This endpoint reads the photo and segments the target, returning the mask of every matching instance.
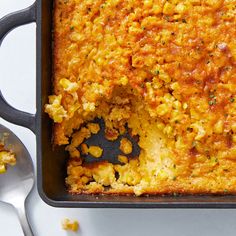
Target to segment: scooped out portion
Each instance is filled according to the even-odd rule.
[[[49,96],[49,103],[45,105],[45,110],[54,121],[54,145],[64,145],[70,156],[68,163],[66,183],[69,191],[74,194],[86,193],[121,194],[171,194],[180,193],[189,194],[212,193],[217,194],[236,193],[236,36],[236,1],[221,0],[217,1],[201,0],[171,0],[167,1],[157,0],[144,1],[138,0],[95,0],[69,1],[55,0],[54,23],[54,95]],[[103,159],[107,151],[100,145],[88,145],[87,140],[101,132],[97,119],[103,120],[105,127],[104,135],[108,143],[119,142],[119,152],[115,163]],[[140,151],[134,157],[134,141],[138,144]],[[88,156],[92,157],[96,161],[88,162]],[[131,138],[125,136],[128,131]]]

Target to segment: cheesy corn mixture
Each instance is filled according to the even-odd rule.
[[[5,147],[4,143],[4,139],[0,141],[0,174],[2,174],[6,173],[7,169],[7,167],[8,165],[13,166],[16,164],[16,157],[14,153],[10,150],[7,150]]]
[[[49,104],[45,105],[45,110],[55,122],[54,145],[67,145],[66,149],[70,154],[66,182],[71,193],[144,194],[183,193],[189,194],[206,193],[236,193],[236,0],[55,0],[54,25],[54,95],[49,96]],[[105,137],[112,142],[125,132],[127,125],[133,136],[139,136],[140,155],[135,158],[128,158],[127,154],[132,153],[132,143],[126,139],[122,139],[120,145],[123,154],[118,156],[119,164],[98,161],[104,150],[100,147],[87,147],[83,142],[99,132],[100,126],[93,121],[96,117],[105,121]],[[88,164],[79,151],[90,153],[98,159],[96,163]]]
[[[77,232],[79,229],[79,222],[76,220],[71,220],[67,218],[65,218],[62,222],[62,228],[67,231]]]

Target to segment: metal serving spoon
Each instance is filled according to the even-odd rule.
[[[25,201],[27,197],[31,191],[34,184],[34,170],[32,161],[29,153],[24,145],[16,135],[11,131],[4,126],[0,125],[0,138],[3,134],[7,134],[8,136],[5,141],[6,148],[11,149],[16,155],[17,160],[16,165],[8,168],[6,173],[0,175],[0,201],[10,204],[15,207],[19,219],[25,236],[33,236],[32,230],[28,222],[25,209]]]

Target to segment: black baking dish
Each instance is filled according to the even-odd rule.
[[[32,22],[36,22],[37,28],[37,89],[36,104],[37,110],[36,114],[32,115],[15,109],[6,102],[0,91],[0,116],[5,119],[13,123],[29,128],[36,134],[37,142],[37,181],[38,191],[42,199],[50,205],[57,207],[89,207],[112,208],[236,208],[236,196],[224,195],[226,196],[147,196],[139,197],[131,196],[99,195],[72,195],[67,192],[64,181],[66,173],[65,164],[67,155],[63,147],[52,150],[51,139],[51,127],[52,123],[45,112],[43,108],[48,96],[51,92],[51,71],[52,65],[51,61],[52,57],[52,22],[53,0],[37,0],[36,3],[28,8],[9,15],[0,20],[0,43],[6,34],[15,27]]]

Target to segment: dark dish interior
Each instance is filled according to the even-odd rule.
[[[178,208],[182,207],[186,208],[191,207],[226,208],[235,207],[236,200],[235,196],[226,195],[224,196],[180,196],[173,195],[169,196],[144,196],[140,197],[130,196],[100,195],[72,195],[67,192],[64,180],[66,176],[66,162],[68,155],[64,150],[64,147],[57,147],[53,150],[51,142],[52,134],[52,123],[47,114],[44,113],[44,104],[47,102],[48,96],[52,91],[51,83],[52,79],[52,52],[53,42],[52,38],[53,0],[38,0],[37,3],[37,152],[38,170],[37,174],[38,180],[38,189],[41,196],[48,204],[59,207],[116,207],[120,208],[124,207],[141,208],[165,207],[170,208],[176,207]],[[105,146],[109,145],[103,141],[104,139],[94,136],[95,140],[91,139],[87,142],[99,142]],[[107,152],[118,149],[111,147],[107,148]]]

